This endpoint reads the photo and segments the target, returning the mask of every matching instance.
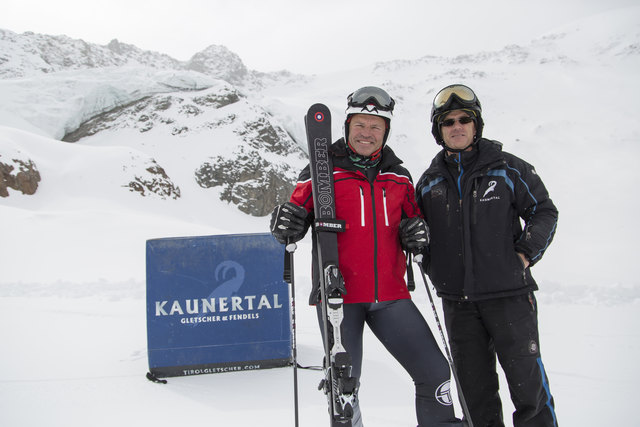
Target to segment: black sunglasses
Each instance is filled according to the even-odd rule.
[[[475,119],[471,117],[467,116],[456,119],[452,118],[443,120],[440,122],[440,126],[443,127],[449,127],[454,126],[457,120],[460,124],[465,125],[475,121]]]

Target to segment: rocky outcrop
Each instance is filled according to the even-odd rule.
[[[263,216],[269,214],[274,206],[287,200],[294,186],[297,174],[306,161],[305,155],[292,138],[265,110],[245,100],[232,85],[221,81],[219,85],[205,90],[152,95],[100,114],[83,123],[74,131],[64,136],[63,141],[74,142],[85,140],[89,145],[92,137],[104,131],[135,130],[144,136],[136,137],[138,149],[145,150],[148,145],[155,145],[154,150],[172,149],[173,144],[182,144],[185,148],[185,156],[193,157],[205,155],[194,172],[195,183],[203,189],[221,187],[220,199],[238,206],[241,211],[254,216]],[[179,186],[167,176],[164,169],[157,164],[141,166],[142,160],[138,159],[132,173],[137,175],[124,186],[144,196],[159,196],[166,199],[179,199],[181,194]],[[157,157],[148,151],[149,156]]]
[[[142,196],[147,196],[154,194],[163,199],[177,199],[181,196],[180,189],[171,180],[163,168],[158,165],[153,159],[152,165],[146,168],[143,173],[137,174],[132,181],[125,185],[130,191],[139,193]]]
[[[186,69],[196,71],[232,83],[240,83],[248,76],[248,70],[238,55],[232,52],[223,46],[215,45],[211,45],[202,51],[195,54],[184,66]]]
[[[239,149],[234,158],[228,159],[218,156],[204,163],[195,172],[196,181],[202,188],[222,187],[221,200],[237,205],[241,211],[254,216],[264,216],[269,214],[275,205],[287,201],[294,187],[294,183],[289,179],[291,170],[284,165],[279,166],[268,163],[255,149],[248,152],[244,149]]]
[[[225,84],[210,90],[197,91],[192,93],[179,92],[144,97],[128,104],[116,107],[110,110],[95,116],[81,124],[78,128],[66,134],[61,140],[68,142],[75,142],[105,130],[112,130],[128,128],[133,128],[143,133],[159,126],[170,126],[170,133],[175,136],[189,131],[190,127],[185,125],[185,119],[200,115],[209,109],[218,109],[240,101],[240,95],[232,86]]]
[[[293,190],[299,167],[305,162],[305,155],[288,134],[281,127],[273,125],[269,116],[263,113],[250,120],[244,122],[233,131],[244,142],[238,145],[230,155],[216,156],[205,162],[195,171],[196,182],[203,188],[222,187],[221,199],[237,205],[241,211],[254,216],[264,216],[270,213],[274,206],[287,200]],[[291,164],[298,164],[298,168],[292,168]]]
[[[3,161],[2,155],[0,155],[0,197],[9,197],[8,187],[18,191],[26,195],[32,195],[36,193],[41,177],[39,172],[34,162],[30,160],[12,159],[7,162]]]

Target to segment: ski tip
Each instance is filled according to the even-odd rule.
[[[327,120],[330,120],[331,116],[329,108],[325,105],[321,103],[316,103],[311,106],[308,111],[307,117],[312,117],[316,122],[321,123]]]

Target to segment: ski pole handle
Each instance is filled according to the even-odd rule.
[[[297,244],[295,243],[289,243],[285,246],[285,250],[289,253],[294,253],[297,248]]]
[[[284,256],[283,276],[283,280],[288,283],[293,284],[293,254],[297,248],[296,244],[292,242],[290,244],[290,236],[287,239],[287,244],[285,247],[286,252]]]

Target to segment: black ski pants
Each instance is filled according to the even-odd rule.
[[[503,427],[502,404],[498,393],[499,383],[496,367],[496,355],[505,374],[514,408],[513,427],[557,427],[553,398],[550,392],[548,380],[540,355],[537,313],[537,305],[533,292],[524,295],[473,302],[461,302],[443,299],[443,309],[453,358],[461,388],[470,412],[474,427]]]
[[[363,334],[365,322],[385,347],[410,375],[415,385],[415,403],[419,427],[446,427],[461,426],[460,421],[455,418],[450,391],[450,367],[438,346],[427,323],[413,301],[408,299],[374,303],[343,304],[344,316],[341,329],[343,345],[352,358],[352,376],[360,379],[363,354]],[[362,423],[358,403],[352,427],[360,427]],[[317,310],[319,323],[322,331],[322,320],[321,307],[318,303]],[[380,390],[381,393],[389,390]],[[344,425],[334,424],[339,427]]]

